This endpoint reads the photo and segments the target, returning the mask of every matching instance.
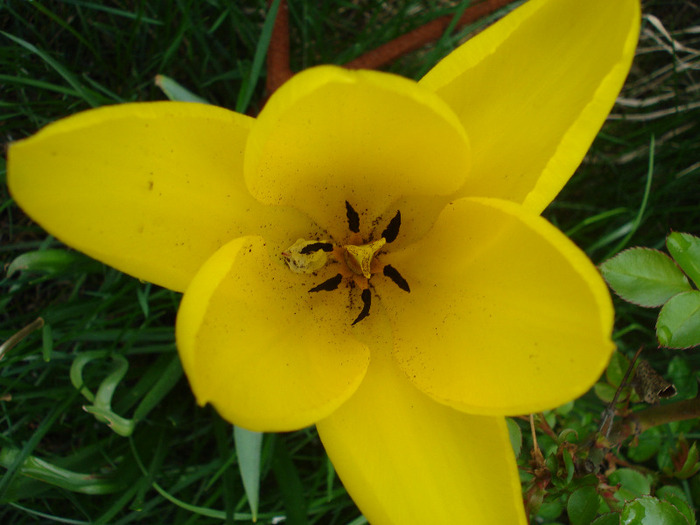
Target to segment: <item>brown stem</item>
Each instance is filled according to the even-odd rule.
[[[640,431],[646,430],[652,427],[671,422],[685,420],[700,417],[700,398],[696,398],[692,399],[659,406],[655,406],[639,412],[634,413],[629,416],[635,419]]]
[[[453,15],[445,15],[430,22],[375,49],[366,53],[347,63],[345,67],[353,69],[375,69],[386,65],[407,53],[415,50],[441,37],[452,21]],[[481,18],[513,2],[515,0],[487,0],[466,9],[456,24],[456,28],[460,28]]]
[[[609,438],[612,447],[622,443],[625,439],[631,435],[640,433],[650,428],[666,423],[696,418],[700,418],[700,396],[692,399],[659,406],[655,406],[638,412],[633,412],[617,421],[613,426]]]
[[[554,440],[557,441],[558,439],[557,435],[547,422],[545,417],[543,413],[539,413],[539,427],[543,432],[549,436]]]
[[[268,96],[270,95],[293,75],[290,65],[290,51],[289,14],[287,0],[281,0],[275,21],[267,54],[267,70],[266,89]],[[271,5],[273,0],[269,0],[269,5]]]
[[[545,468],[545,463],[543,455],[538,445],[535,425],[534,420],[534,414],[531,413],[529,416],[530,427],[533,440],[533,449],[531,454],[535,464],[535,468]]]

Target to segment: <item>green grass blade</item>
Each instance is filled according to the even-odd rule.
[[[258,80],[262,73],[262,69],[271,38],[278,9],[280,4],[280,0],[274,0],[271,5],[262,28],[261,35],[257,45],[250,73],[239,94],[235,110],[240,113],[245,113],[249,105],[256,87]]]
[[[0,33],[36,55],[42,59],[62,76],[68,84],[72,86],[87,103],[92,107],[97,107],[101,105],[100,101],[94,93],[89,90],[78,81],[77,77],[64,66],[47,53],[28,42],[20,38],[0,30]]]

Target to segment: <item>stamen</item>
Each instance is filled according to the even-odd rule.
[[[338,274],[333,277],[325,281],[309,290],[309,293],[323,291],[332,291],[337,289],[342,280],[342,274]]]
[[[396,215],[392,219],[385,230],[382,233],[382,237],[385,238],[387,243],[391,243],[397,238],[399,231],[401,222],[401,218],[400,211],[397,211]]]
[[[348,201],[345,201],[346,209],[346,214],[348,222],[348,226],[351,232],[355,233],[359,233],[359,222],[360,220],[359,215],[352,207]]]
[[[356,324],[368,316],[369,314],[371,303],[371,291],[368,289],[364,289],[361,294],[361,298],[363,302],[363,309],[357,317],[353,322],[352,325]]]
[[[314,242],[303,247],[300,251],[301,254],[307,254],[321,250],[324,252],[330,252],[334,249],[332,243],[324,242]]]
[[[407,282],[395,268],[390,265],[386,265],[383,270],[383,274],[393,281],[398,287],[405,291],[410,293],[410,289]]]
[[[332,245],[324,241],[311,240],[307,240],[300,238],[291,246],[288,249],[281,253],[291,270],[296,273],[303,273],[307,274],[315,272],[327,264],[328,258],[327,251],[332,251]],[[330,250],[326,250],[326,245],[330,246]]]

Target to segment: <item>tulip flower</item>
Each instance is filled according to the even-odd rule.
[[[256,119],[205,104],[168,102],[126,104],[90,110],[59,121],[9,148],[8,181],[12,195],[29,216],[66,244],[137,278],[184,293],[176,324],[177,347],[197,402],[212,404],[227,421],[254,431],[290,431],[314,424],[338,474],[362,512],[372,524],[453,523],[526,524],[516,463],[504,417],[549,409],[582,395],[598,378],[611,356],[613,311],[607,289],[593,264],[568,238],[540,216],[578,166],[610,110],[628,72],[637,41],[640,19],[638,0],[530,0],[450,54],[418,82],[387,73],[320,66],[299,73],[275,92]]]

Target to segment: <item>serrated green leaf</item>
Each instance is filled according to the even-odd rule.
[[[648,478],[639,472],[629,468],[622,468],[611,473],[608,479],[610,485],[615,485],[620,484],[620,489],[616,492],[616,497],[621,500],[629,500],[642,495],[650,494],[651,490],[651,484]]]
[[[688,520],[672,505],[666,501],[659,500],[650,496],[644,496],[627,503],[623,508],[621,514],[621,519],[622,525],[689,525]]]
[[[690,525],[696,525],[696,521],[694,512],[688,503],[683,489],[677,486],[663,486],[656,490],[655,494],[657,498],[667,501],[673,505],[688,521]]]
[[[587,486],[579,489],[572,493],[567,503],[567,511],[571,525],[589,525],[596,515],[600,503],[600,499],[598,494],[594,487]]]
[[[679,294],[670,299],[662,308],[657,321],[656,330],[657,337],[661,345],[671,348],[687,348],[700,345],[700,291],[694,290]]]
[[[237,457],[242,480],[253,518],[253,522],[257,520],[259,502],[261,455],[263,433],[250,431],[234,425],[234,438]]]
[[[656,307],[662,305],[675,295],[692,289],[685,275],[669,256],[659,251],[646,248],[632,248],[622,252],[605,262],[600,267],[603,277],[610,286],[620,297],[629,302],[646,307]]]
[[[700,238],[696,236],[686,233],[674,232],[668,236],[666,244],[669,252],[673,258],[690,279],[692,279],[696,286],[700,288]]]
[[[155,84],[162,90],[169,100],[173,101],[192,102],[207,104],[209,104],[209,102],[203,98],[196,95],[182,86],[171,78],[160,74],[155,77]]]

